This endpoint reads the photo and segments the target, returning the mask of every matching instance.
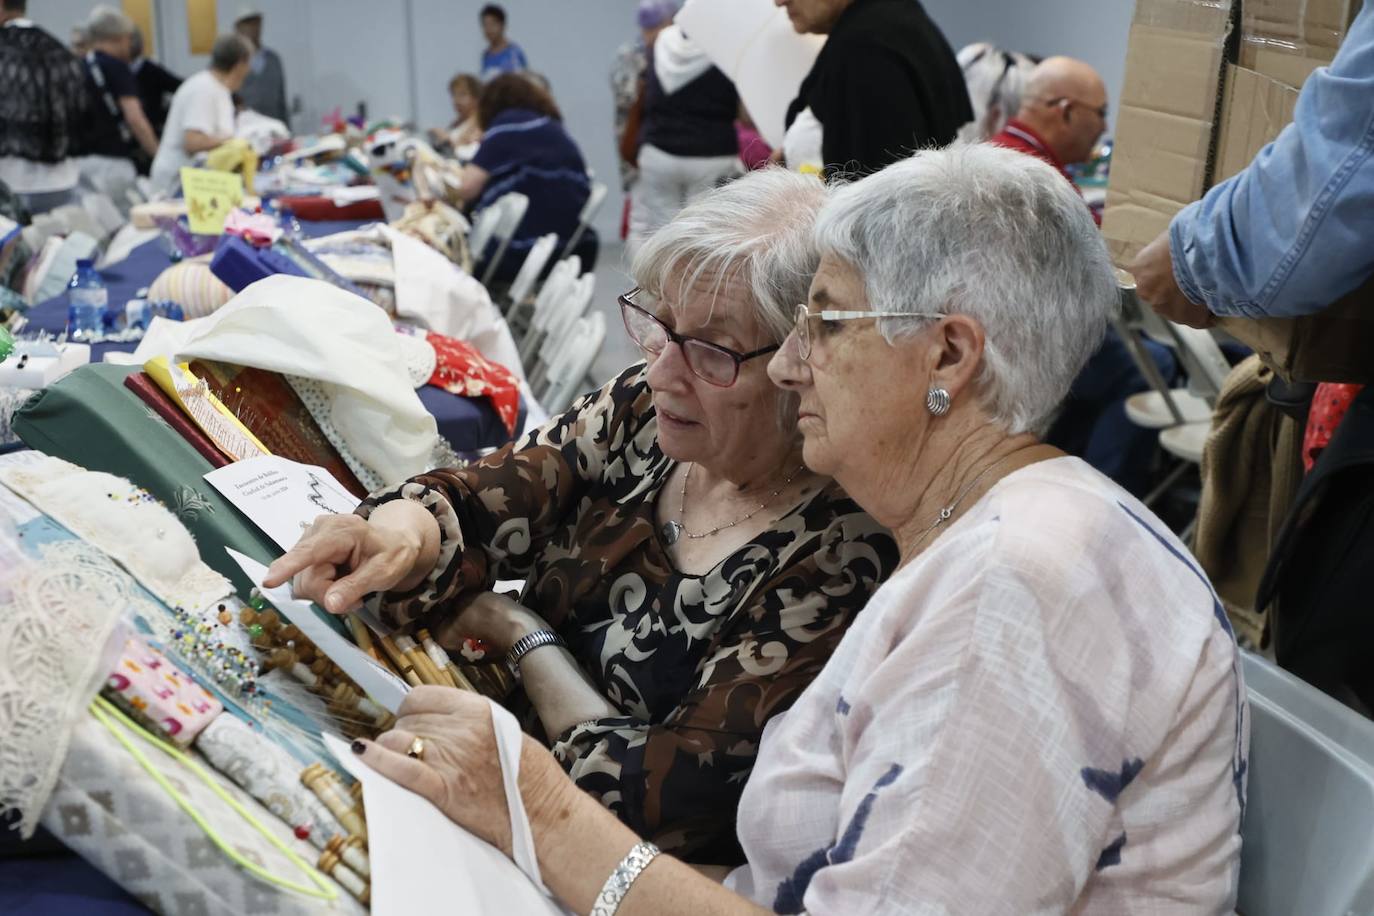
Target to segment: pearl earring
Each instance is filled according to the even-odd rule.
[[[933,416],[940,417],[945,415],[949,412],[951,405],[951,397],[949,392],[941,387],[933,387],[928,390],[926,401],[926,407]]]

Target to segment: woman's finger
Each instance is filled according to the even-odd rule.
[[[324,607],[332,614],[343,614],[357,607],[365,596],[373,592],[384,591],[392,586],[403,577],[404,573],[398,568],[402,565],[395,557],[384,554],[377,554],[368,558],[354,571],[336,580],[325,594]]]
[[[394,727],[388,731],[378,736],[375,742],[386,749],[397,753],[406,754],[416,737],[411,731]]]
[[[401,786],[421,796],[442,809],[443,795],[443,781],[439,772],[422,761],[391,750],[377,743],[357,739],[351,746],[354,753],[359,755],[363,762],[379,773]]]
[[[424,713],[399,716],[393,727],[427,739],[442,737],[458,740],[462,743],[470,742],[475,723],[473,717],[463,712],[449,713]],[[457,688],[439,688],[453,692]]]
[[[263,586],[270,588],[284,584],[301,571],[315,565],[340,563],[347,560],[354,546],[361,537],[361,532],[350,531],[339,526],[313,526],[293,548],[270,565]]]
[[[425,685],[415,688],[406,695],[397,713],[398,718],[428,714],[470,714],[478,708],[485,712],[487,708],[485,699],[468,691],[456,691],[452,688]]]
[[[296,575],[292,581],[293,594],[298,598],[303,598],[323,604],[324,598],[328,590],[339,577],[338,567],[332,564],[321,564],[307,568]]]

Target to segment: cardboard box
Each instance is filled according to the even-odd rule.
[[[1315,69],[1330,63],[1362,3],[1355,0],[1138,0],[1128,45],[1127,64],[1102,230],[1116,264],[1126,267],[1139,251],[1166,229],[1174,215],[1216,183],[1239,172],[1291,122],[1302,85]],[[1290,380],[1374,382],[1374,322],[1367,304],[1374,300],[1374,281],[1317,315],[1295,320],[1222,318],[1217,326],[1256,350],[1269,365]]]
[[[1113,258],[1120,266],[1128,263],[1143,246],[1154,239],[1184,205],[1201,197],[1212,184],[1237,172],[1291,120],[1299,89],[1313,70],[1330,62],[1361,5],[1361,0],[1138,0],[1128,43],[1125,81],[1116,128],[1116,144],[1102,228]]]

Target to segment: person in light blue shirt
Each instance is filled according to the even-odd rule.
[[[1173,220],[1169,230],[1144,249],[1132,266],[1139,296],[1167,318],[1196,327],[1207,327],[1215,316],[1292,318],[1319,312],[1374,276],[1374,5],[1365,4],[1331,65],[1313,72],[1302,89],[1292,123],[1241,172],[1211,189],[1202,200],[1185,207]]]
[[[481,69],[481,79],[486,82],[503,73],[525,71],[528,67],[528,61],[521,47],[508,39],[505,32],[507,19],[505,10],[497,4],[488,4],[482,8],[479,16],[484,37],[488,43],[482,54]]]

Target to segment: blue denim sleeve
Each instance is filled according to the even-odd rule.
[[[1185,207],[1170,224],[1170,244],[1176,278],[1183,293],[1219,316],[1292,317],[1315,313],[1363,283],[1374,271],[1374,93],[1374,5],[1365,4],[1330,67],[1315,71],[1305,84],[1297,104],[1294,121],[1241,172],[1211,189],[1202,200]]]

